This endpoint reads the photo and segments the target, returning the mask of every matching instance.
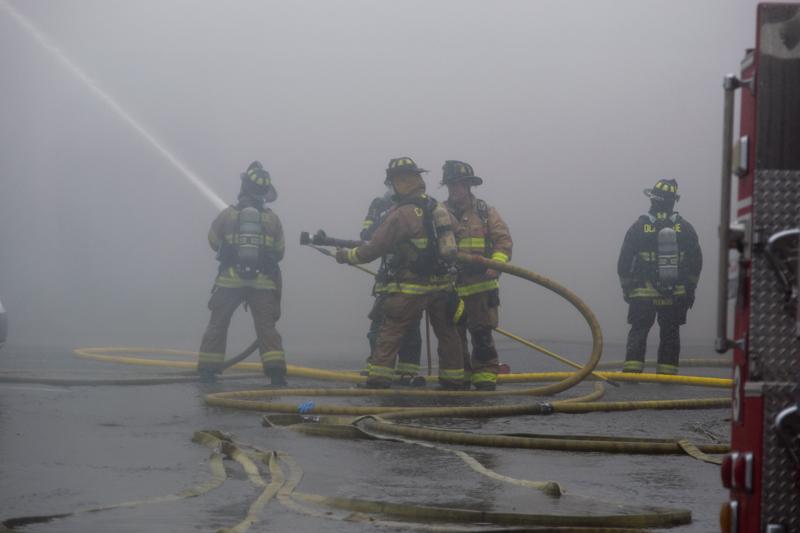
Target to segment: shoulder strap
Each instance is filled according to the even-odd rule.
[[[489,224],[489,206],[483,199],[476,199],[476,211],[484,227],[485,233],[484,244],[485,242],[484,251],[485,257],[490,258],[493,252],[493,242],[491,236],[491,232]]]
[[[397,203],[397,205],[414,205],[423,209],[426,213],[433,209],[436,204],[436,200],[426,195],[421,195],[423,196],[418,196],[404,199]]]
[[[476,199],[476,210],[479,216],[484,224],[488,228],[488,220],[489,216],[488,212],[489,208],[487,203],[481,199]]]

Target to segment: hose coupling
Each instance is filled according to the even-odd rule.
[[[551,414],[555,412],[555,410],[551,402],[540,402],[539,405],[541,409],[541,414],[546,415],[547,415]]]

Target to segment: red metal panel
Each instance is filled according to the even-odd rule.
[[[730,499],[739,502],[739,533],[757,533],[761,531],[761,509],[762,463],[763,445],[762,441],[763,429],[763,415],[764,409],[762,396],[755,397],[743,397],[741,405],[741,422],[732,424],[732,451],[742,454],[749,452],[753,453],[754,458],[753,473],[753,491],[747,491],[742,486],[730,490]]]
[[[733,358],[735,383],[734,388],[734,410],[732,422],[731,451],[742,454],[751,452],[755,457],[753,490],[749,492],[740,487],[730,489],[730,499],[738,502],[738,533],[760,532],[761,463],[762,445],[761,439],[763,424],[763,398],[744,395],[749,376],[747,356],[751,290],[750,277],[751,261],[740,261],[738,278],[739,282],[734,319],[734,338],[739,342],[734,349]],[[738,178],[738,191],[735,210],[737,220],[746,221],[752,218],[755,169],[756,123],[757,113],[755,94],[755,83],[747,83],[753,79],[757,70],[758,54],[756,50],[749,50],[743,60],[740,78],[744,84],[740,92],[740,139],[747,137],[747,171]],[[757,31],[760,24],[756,23]]]

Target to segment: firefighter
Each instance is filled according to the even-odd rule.
[[[647,336],[657,317],[660,331],[657,365],[657,373],[676,374],[679,368],[680,339],[679,327],[686,322],[687,312],[693,305],[702,265],[702,254],[697,235],[692,225],[673,209],[679,198],[677,181],[672,179],[659,179],[653,188],[643,190],[652,203],[648,213],[641,215],[626,233],[618,261],[618,273],[625,301],[629,304],[627,321],[631,326],[627,341],[623,372],[643,372]]]
[[[381,308],[384,316],[369,367],[366,386],[370,388],[391,388],[395,370],[395,359],[404,336],[413,325],[419,323],[424,310],[428,311],[438,342],[439,370],[438,379],[440,388],[451,390],[462,389],[464,377],[460,341],[453,314],[457,297],[452,289],[453,283],[445,265],[445,258],[454,256],[456,250],[452,230],[452,220],[448,212],[434,200],[426,195],[422,173],[426,171],[418,167],[410,157],[391,159],[386,172],[386,181],[392,185],[397,206],[382,221],[369,241],[356,248],[337,250],[336,257],[339,263],[359,264],[368,263],[380,257],[385,257],[386,267],[380,282],[385,284],[386,297]],[[448,251],[439,242],[451,242]]]
[[[277,215],[264,204],[277,200],[277,192],[272,184],[270,174],[255,160],[241,176],[241,186],[238,203],[223,210],[212,223],[208,236],[209,244],[217,253],[219,269],[208,306],[211,311],[211,317],[203,337],[199,354],[198,371],[202,378],[209,379],[221,371],[225,356],[227,333],[232,315],[242,302],[250,308],[255,326],[263,369],[273,385],[286,385],[286,364],[281,337],[274,327],[279,318],[282,285],[281,274],[278,264],[284,256],[285,243],[281,223]]]
[[[499,364],[497,352],[491,332],[498,324],[499,290],[498,272],[470,264],[461,264],[458,281],[458,294],[463,298],[465,306],[465,319],[459,327],[462,343],[466,381],[479,390],[495,390]],[[509,229],[495,208],[488,206],[486,202],[472,195],[471,187],[481,185],[483,180],[474,174],[472,166],[461,161],[449,160],[444,163],[442,182],[448,189],[448,199],[445,204],[457,220],[456,234],[459,251],[479,255],[504,263],[511,258],[513,244]],[[471,359],[467,342],[467,330],[472,340],[472,354]]]
[[[395,381],[398,385],[407,386],[425,386],[425,378],[418,375],[420,371],[421,346],[422,342],[419,323],[412,324],[408,332],[404,335],[400,345],[397,365],[395,369]],[[369,241],[377,228],[395,204],[392,199],[394,192],[391,184],[387,184],[385,195],[373,199],[363,222],[360,237],[362,241]],[[370,326],[367,336],[370,347],[370,357],[367,361],[367,367],[363,374],[368,375],[372,355],[374,351],[379,330],[383,320],[382,305],[386,298],[385,285],[377,280],[372,290],[375,301],[369,314]],[[380,272],[387,267],[384,259],[381,264]]]

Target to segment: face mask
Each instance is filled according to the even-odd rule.
[[[674,206],[674,201],[670,201],[662,200],[651,199],[651,212],[663,212],[672,213]]]

